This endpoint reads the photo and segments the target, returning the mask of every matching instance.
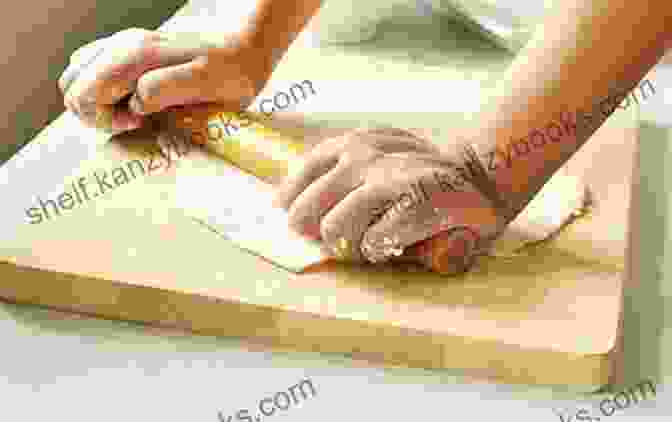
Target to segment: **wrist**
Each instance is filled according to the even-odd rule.
[[[461,148],[467,174],[469,175],[469,181],[484,197],[488,199],[499,216],[507,223],[513,219],[519,212],[521,208],[521,202],[514,193],[498,180],[498,169],[494,160],[495,156],[494,152],[494,148],[486,148],[481,144],[465,142]]]
[[[463,133],[460,150],[462,151],[466,162],[473,162],[472,167],[479,171],[480,177],[475,180],[480,182],[478,188],[492,201],[497,204],[507,222],[514,218],[521,212],[534,195],[547,179],[539,167],[543,162],[533,162],[531,167],[529,162],[517,162],[513,146],[498,141],[502,136],[500,131],[488,125],[479,125]],[[471,160],[466,160],[468,156]]]

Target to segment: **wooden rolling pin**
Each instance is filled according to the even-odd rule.
[[[176,107],[162,113],[159,121],[163,129],[167,126],[182,131],[193,142],[204,146],[208,150],[261,179],[271,183],[276,183],[284,177],[293,165],[301,165],[301,156],[306,150],[305,144],[263,124],[269,118],[261,113],[223,111],[220,105],[199,105]],[[433,237],[407,247],[403,255],[395,260],[418,263],[435,272],[448,275],[464,273],[473,263],[473,251],[478,235],[465,228],[455,228],[438,234]]]

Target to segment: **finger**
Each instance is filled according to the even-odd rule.
[[[277,188],[273,202],[275,206],[289,210],[292,204],[301,193],[305,190],[316,180],[324,175],[337,166],[340,158],[337,152],[336,144],[341,140],[337,138],[330,138],[317,145],[307,153],[302,159],[303,162],[296,172],[287,175],[282,184]]]
[[[70,64],[59,80],[59,84],[65,96],[75,81],[83,72],[87,68],[103,53],[106,47],[112,44],[121,45],[127,42],[132,37],[138,38],[144,36],[148,31],[136,28],[132,28],[127,30],[119,32],[112,36],[105,37],[85,45],[76,50],[72,54],[70,58]],[[74,101],[71,98],[70,102]]]
[[[221,68],[221,74],[214,75],[205,68],[202,63],[191,61],[183,64],[152,70],[142,75],[138,81],[135,92],[130,102],[130,107],[133,112],[139,114],[146,114],[161,111],[170,106],[210,102],[226,103],[227,101],[240,102],[240,98],[251,98],[254,88],[249,80],[244,77],[234,78],[227,75],[242,75],[241,70],[232,68],[231,73]],[[243,104],[237,104],[241,109]]]
[[[325,248],[340,259],[361,262],[368,260],[361,250],[361,243],[364,235],[370,226],[377,221],[394,205],[394,201],[400,194],[399,186],[395,187],[390,184],[377,184],[373,185],[367,183],[350,192],[347,196],[332,208],[324,217],[321,222],[321,237]]]
[[[103,52],[104,48],[103,40],[99,40],[78,49],[71,57],[70,62],[58,80],[58,84],[62,94],[66,94],[72,84],[82,71],[89,65]]]
[[[409,257],[414,262],[422,264],[427,268],[445,275],[458,275],[468,271],[475,261],[480,241],[480,235],[468,226],[456,226],[415,244],[405,250],[405,256],[398,258],[392,258],[392,261],[408,261]]]
[[[136,115],[127,110],[127,108],[116,106],[104,106],[93,109],[85,109],[84,114],[89,112],[94,109],[95,113],[87,114],[79,116],[83,124],[110,132],[115,134],[139,128],[144,124],[144,117]]]
[[[289,209],[289,224],[292,229],[306,236],[317,239],[321,238],[321,219],[330,209],[363,183],[363,179],[359,177],[353,170],[353,165],[341,160],[338,165],[316,180],[300,193]]]
[[[403,129],[393,128],[387,128],[364,129],[357,129],[348,135],[363,139],[372,147],[386,153],[403,153],[412,152],[430,154],[434,156],[440,153],[439,147],[429,141]]]
[[[163,35],[146,31],[132,31],[119,34],[99,56],[81,72],[68,91],[67,96],[74,102],[79,102],[79,108],[108,105],[114,104],[134,90],[137,79],[146,71],[164,66],[172,66],[190,61],[194,56],[194,50],[178,44],[171,45],[171,40],[161,38]]]

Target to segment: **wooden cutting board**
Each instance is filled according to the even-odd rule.
[[[596,194],[597,206],[591,217],[577,222],[555,242],[565,246],[543,249],[513,265],[508,259],[490,261],[461,278],[448,278],[421,272],[405,272],[393,267],[369,268],[333,265],[316,272],[298,275],[286,271],[240,249],[196,223],[175,206],[175,167],[157,169],[153,174],[128,180],[96,198],[77,203],[59,216],[39,224],[19,224],[0,246],[0,296],[15,302],[32,303],[107,317],[181,327],[203,333],[254,338],[278,347],[312,351],[345,353],[388,364],[457,369],[507,382],[576,386],[591,389],[607,382],[611,371],[609,355],[614,346],[621,303],[622,271],[613,265],[613,255],[620,253],[624,261],[631,171],[604,177],[590,165],[591,158],[607,150],[623,169],[632,169],[636,133],[619,125],[606,125],[569,165],[590,182]],[[99,149],[52,192],[73,192],[71,181],[103,171],[116,175],[134,159],[149,161],[148,156],[138,152],[155,140],[152,133],[142,131],[119,138]],[[63,115],[15,158],[24,165],[9,165],[11,184],[39,174],[55,138],[92,135],[78,127],[76,120]],[[597,263],[580,254],[586,243],[603,250],[608,263]],[[212,195],[226,195],[224,187]],[[12,204],[24,208],[37,204]]]
[[[292,274],[240,249],[195,222],[175,205],[175,171],[155,162],[150,176],[130,177],[128,167],[134,158],[150,165],[148,156],[136,151],[154,142],[154,134],[136,132],[96,150],[79,148],[80,158],[67,145],[89,145],[95,136],[66,113],[51,125],[0,170],[3,204],[0,215],[12,227],[0,231],[0,296],[14,302],[40,304],[68,311],[189,329],[201,333],[252,338],[280,348],[342,353],[391,365],[455,369],[467,374],[508,382],[570,386],[584,391],[593,390],[607,382],[612,371],[611,354],[619,334],[617,323],[621,308],[623,268],[631,265],[626,250],[628,230],[637,231],[638,220],[628,218],[637,136],[633,118],[614,115],[571,160],[567,168],[592,186],[597,204],[590,217],[577,221],[554,242],[554,247],[540,250],[514,265],[505,260],[489,261],[462,278],[448,278],[426,273],[411,273],[388,267],[366,269],[337,264],[305,275]],[[309,77],[319,91],[302,110],[328,110],[332,113],[306,113],[289,125],[313,141],[334,130],[334,118],[350,114],[358,121],[365,117],[359,109],[378,110],[390,126],[428,128],[438,142],[447,142],[470,110],[478,109],[478,101],[511,59],[478,41],[465,39],[467,33],[438,21],[418,23],[379,37],[377,49],[371,44],[349,50],[294,47],[276,71],[263,98]],[[199,31],[223,29],[222,19],[230,15],[228,5],[215,12],[215,1],[191,1],[164,29]],[[37,206],[38,184],[49,185],[55,195],[69,191],[74,197],[60,216],[38,224],[28,224],[24,209]],[[89,176],[90,191],[94,191],[93,171],[116,172],[120,185],[89,201],[75,195],[70,181]],[[394,113],[390,108],[407,110],[410,103],[413,112]],[[212,195],[227,195],[225,185]],[[395,93],[394,100],[385,100],[384,93]],[[338,80],[332,86],[318,78]],[[284,124],[281,113],[276,114],[277,123]],[[439,105],[427,105],[428,98],[436,100]],[[418,117],[423,123],[404,121]]]

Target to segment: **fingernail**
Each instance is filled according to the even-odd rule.
[[[305,216],[298,221],[294,226],[294,230],[304,236],[315,239],[321,239],[320,224],[314,219],[309,216]]]

